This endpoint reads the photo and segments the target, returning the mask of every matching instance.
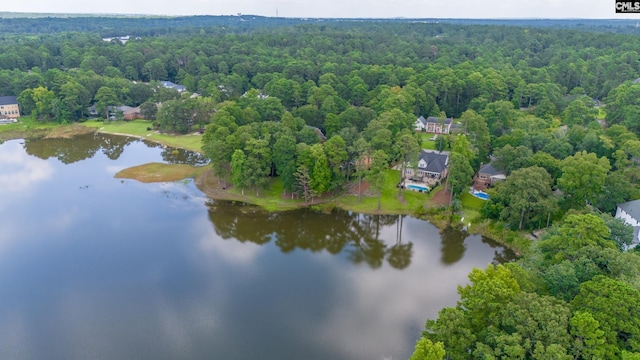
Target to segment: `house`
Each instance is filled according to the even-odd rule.
[[[407,167],[405,170],[405,178],[409,178],[415,181],[420,181],[431,184],[435,183],[446,177],[448,169],[449,152],[444,151],[440,152],[433,150],[427,150],[423,149],[420,155],[417,166],[415,169]]]
[[[140,118],[142,118],[140,107],[132,107],[124,105],[117,107],[117,110],[122,113],[123,119],[128,121]]]
[[[94,104],[87,108],[87,111],[90,117],[95,117],[99,115],[96,105]]]
[[[179,85],[169,81],[160,81],[160,84],[164,87],[169,89],[173,89],[179,92],[183,92],[186,91],[186,87],[182,85]]]
[[[20,113],[19,106],[16,96],[0,96],[0,118],[10,119],[14,119],[20,117]]]
[[[126,120],[132,120],[140,118],[142,118],[141,111],[139,105],[138,107],[120,106],[119,109],[123,114],[123,119]]]
[[[623,220],[627,224],[633,227],[634,231],[633,241],[629,248],[632,248],[636,246],[640,243],[640,200],[631,201],[619,204],[618,203],[615,218]]]
[[[489,163],[482,165],[478,171],[475,175],[473,179],[473,188],[476,190],[483,190],[491,186],[495,185],[495,183],[500,181],[504,181],[506,178],[505,172],[494,167],[491,161]]]
[[[450,134],[452,130],[453,120],[452,118],[440,119],[436,117],[430,116],[425,119],[422,115],[415,121],[415,130],[429,133],[440,134]]]

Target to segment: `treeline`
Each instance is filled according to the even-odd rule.
[[[303,18],[268,17],[246,14],[213,16],[209,15],[197,16],[97,15],[20,13],[0,12],[0,34],[28,34],[32,35],[75,32],[87,32],[96,33],[104,37],[122,36],[122,32],[139,36],[155,36],[179,33],[186,34],[196,34],[201,31],[210,32],[246,32],[269,28],[280,28],[303,24],[312,24],[325,26],[351,28],[356,23],[361,27],[376,23],[397,25],[418,23],[472,25],[493,25],[514,27],[566,29],[574,29],[584,31],[638,34],[637,21],[633,19],[467,19],[439,19],[419,18],[385,19]]]
[[[443,111],[449,116],[459,117],[466,109],[482,110],[489,102],[501,100],[510,101],[517,107],[537,107],[537,115],[558,115],[567,104],[565,96],[578,88],[590,97],[603,100],[610,91],[623,82],[637,78],[640,62],[637,57],[638,37],[612,34],[496,26],[467,26],[440,24],[363,23],[346,23],[338,27],[306,25],[274,29],[263,29],[237,34],[227,32],[134,38],[123,44],[116,40],[105,42],[97,35],[89,33],[68,33],[56,35],[7,36],[0,43],[0,88],[4,95],[18,95],[27,88],[46,87],[60,97],[55,70],[61,70],[70,77],[100,77],[103,84],[109,79],[144,82],[168,80],[183,84],[191,91],[223,100],[237,98],[251,88],[266,89],[268,95],[278,97],[289,111],[297,112],[311,125],[325,130],[326,115],[332,108],[316,113],[307,106],[309,82],[317,86],[330,86],[345,103],[367,106],[381,112],[390,88],[401,87],[406,99],[399,103],[403,110],[418,115],[436,115]],[[86,96],[80,96],[84,106],[94,102],[98,86],[74,78],[87,90]],[[118,96],[128,105],[138,103],[123,93]],[[125,84],[108,84],[117,94]]]
[[[541,240],[534,242],[531,254],[519,262],[496,266],[490,265],[484,270],[474,269],[469,276],[470,284],[459,288],[460,299],[455,307],[440,310],[438,320],[428,320],[423,336],[418,342],[411,360],[463,359],[638,359],[640,355],[640,293],[639,289],[640,263],[638,253],[618,251],[619,239],[625,230],[607,225],[607,221],[595,215],[572,213],[555,226]]]
[[[306,198],[337,190],[350,179],[358,162],[384,159],[379,165],[414,159],[421,141],[411,130],[417,116],[455,117],[465,138],[442,138],[438,148],[455,145],[450,182],[457,197],[469,184],[472,173],[493,154],[499,167],[515,177],[497,190],[483,215],[504,220],[518,228],[542,227],[558,218],[566,209],[590,205],[609,213],[618,202],[636,198],[637,164],[640,115],[637,110],[640,86],[634,82],[640,71],[638,37],[612,34],[494,26],[465,26],[444,24],[344,23],[338,27],[307,25],[239,33],[204,34],[133,38],[124,44],[117,40],[106,42],[91,33],[9,37],[0,42],[0,87],[4,95],[18,95],[23,112],[43,121],[80,121],[88,117],[92,104],[100,117],[109,118],[109,110],[118,105],[140,106],[144,117],[155,120],[159,129],[184,133],[211,123],[205,145],[221,178],[233,181],[231,162],[238,149],[250,164],[244,166],[241,153],[236,154],[239,187],[260,191],[272,176],[287,174],[285,190],[293,192],[303,178]],[[530,189],[541,187],[537,198],[516,199],[509,189],[518,178],[533,181],[532,171],[541,177]],[[290,155],[295,167],[276,157],[275,143],[285,134]],[[590,170],[583,163],[600,166],[585,186],[572,180],[570,175]],[[160,85],[159,80],[172,80],[187,87],[183,94]],[[607,103],[607,130],[598,121],[598,102]],[[343,152],[332,155],[319,148],[344,142]],[[323,152],[327,165],[313,172]],[[560,190],[565,196],[548,196],[553,190]],[[303,156],[303,145],[315,148]],[[305,167],[298,161],[307,158]]]

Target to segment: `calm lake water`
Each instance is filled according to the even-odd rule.
[[[70,140],[10,141],[0,144],[0,359],[336,359],[408,359],[426,319],[436,317],[440,308],[454,305],[458,298],[456,286],[467,282],[467,273],[473,268],[509,260],[512,255],[485,239],[452,229],[441,233],[428,222],[400,216],[375,216],[336,211],[328,215],[305,210],[271,214],[247,205],[210,201],[190,182],[148,184],[112,178],[120,169],[153,161],[200,164],[205,160],[192,153],[177,151],[125,137],[90,135]]]

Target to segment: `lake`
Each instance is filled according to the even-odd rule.
[[[131,138],[97,134],[68,139],[27,141],[13,140],[0,145],[0,359],[363,359],[407,359],[428,318],[435,318],[440,308],[456,305],[458,284],[466,284],[470,269],[512,259],[512,254],[488,240],[453,228],[441,232],[430,223],[405,216],[377,216],[338,211],[328,214],[304,210],[271,214],[249,205],[208,200],[190,180],[171,183],[146,184],[112,177],[121,169],[150,162],[206,164],[198,154],[170,149]]]

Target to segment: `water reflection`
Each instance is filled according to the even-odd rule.
[[[284,253],[289,253],[299,249],[314,252],[326,251],[332,254],[345,254],[347,259],[355,264],[365,264],[374,269],[380,268],[385,261],[392,267],[399,270],[405,269],[411,264],[413,252],[413,243],[402,239],[405,216],[391,215],[377,215],[361,214],[337,210],[327,214],[308,210],[300,210],[276,213],[268,213],[255,206],[232,202],[216,201],[209,204],[209,217],[217,234],[224,239],[232,239],[242,242],[250,242],[261,245],[266,244],[275,239],[275,245]],[[433,227],[423,230],[427,236],[433,238],[439,236],[441,240],[441,260],[443,264],[451,265],[463,258],[467,247],[465,241],[470,235],[464,230],[450,227],[444,230],[438,235]],[[494,262],[499,263],[512,260],[514,255],[507,250],[496,251]],[[381,229],[395,226],[395,238],[382,238]],[[494,248],[499,245],[486,239],[482,240]]]
[[[502,264],[516,260],[517,256],[514,252],[508,249],[501,247],[501,245],[495,241],[489,238],[482,236],[482,242],[488,245],[494,249],[494,257],[492,263],[495,265]]]
[[[441,260],[443,264],[450,265],[455,263],[461,259],[464,255],[466,250],[465,239],[470,235],[466,230],[456,227],[450,226],[441,231],[441,245],[442,243],[441,251],[442,253]]]
[[[65,164],[70,164],[91,158],[100,151],[111,160],[118,160],[123,153],[126,147],[134,143],[143,141],[148,148],[162,148],[161,154],[163,161],[172,164],[205,165],[208,160],[198,153],[182,149],[171,148],[160,144],[141,140],[133,137],[95,133],[68,138],[43,139],[26,141],[24,147],[27,154],[35,156],[41,159],[55,158]]]
[[[0,152],[0,169],[3,169],[0,173],[0,193],[4,196],[17,195],[16,192],[21,192],[26,190],[38,183],[49,179],[53,173],[53,168],[48,162],[30,157],[22,150],[19,141],[10,141],[3,145],[5,147],[5,151]]]

